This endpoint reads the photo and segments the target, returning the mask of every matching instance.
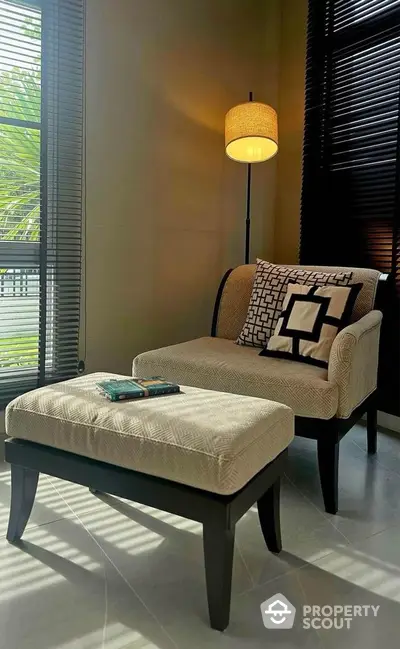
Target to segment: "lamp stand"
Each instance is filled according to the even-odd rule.
[[[244,264],[250,264],[251,242],[251,192],[252,172],[251,168],[254,163],[263,162],[275,156],[278,151],[278,123],[276,111],[270,105],[257,101],[253,101],[253,93],[249,92],[249,100],[232,107],[225,115],[225,148],[226,154],[230,159],[243,164],[247,164],[246,203]]]
[[[250,237],[251,199],[251,163],[247,163],[247,184],[246,207],[245,235],[245,264],[249,264],[250,250]],[[249,91],[249,101],[253,101],[253,93]]]
[[[246,208],[245,235],[245,264],[249,264],[250,244],[250,220],[251,198],[251,165],[249,162],[247,165],[247,185]]]

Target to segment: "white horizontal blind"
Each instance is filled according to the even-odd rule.
[[[18,394],[45,383],[77,375],[78,353],[81,253],[83,101],[83,0],[38,0],[34,2],[0,0],[0,406],[5,404]]]

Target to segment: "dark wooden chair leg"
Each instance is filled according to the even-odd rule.
[[[204,523],[203,528],[203,537],[208,604],[210,623],[212,628],[223,632],[229,624],[234,547],[235,528],[228,528],[222,519],[221,524],[211,523]]]
[[[336,514],[338,509],[338,478],[339,456],[339,442],[327,435],[327,438],[320,438],[317,443],[318,451],[318,459],[320,479],[325,507],[326,512],[332,514]]]
[[[36,493],[39,475],[38,471],[22,467],[22,466],[11,464],[11,504],[7,536],[8,542],[15,542],[21,538],[31,513]]]
[[[367,441],[368,454],[375,454],[377,451],[377,408],[375,404],[368,409],[367,414]]]
[[[267,547],[271,552],[278,553],[282,550],[280,518],[280,486],[281,482],[279,477],[261,498],[257,504],[260,524]]]

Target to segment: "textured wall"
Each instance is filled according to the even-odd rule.
[[[256,98],[277,105],[277,40],[279,17],[277,0],[266,3],[262,0],[145,0],[87,0],[86,101],[87,162],[86,167],[86,353],[88,370],[105,369],[129,372],[132,356],[145,349],[208,334],[216,290],[225,269],[242,261],[245,196],[245,167],[226,159],[223,140],[224,114],[232,105],[246,99],[250,89]],[[253,255],[272,256],[276,160],[255,169],[253,192]]]
[[[306,47],[307,17],[307,0],[281,0],[281,19],[279,77],[279,140],[278,169],[275,232],[275,243],[274,258],[277,263],[297,263],[298,253],[300,226],[300,209],[304,108],[305,59]]]

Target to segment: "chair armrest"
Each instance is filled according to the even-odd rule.
[[[358,321],[345,328],[338,334],[333,343],[330,355],[328,371],[328,381],[336,383],[339,389],[339,402],[337,416],[343,418],[348,418],[356,407],[362,403],[376,388],[377,382],[380,330],[382,318],[381,311],[373,310]]]

